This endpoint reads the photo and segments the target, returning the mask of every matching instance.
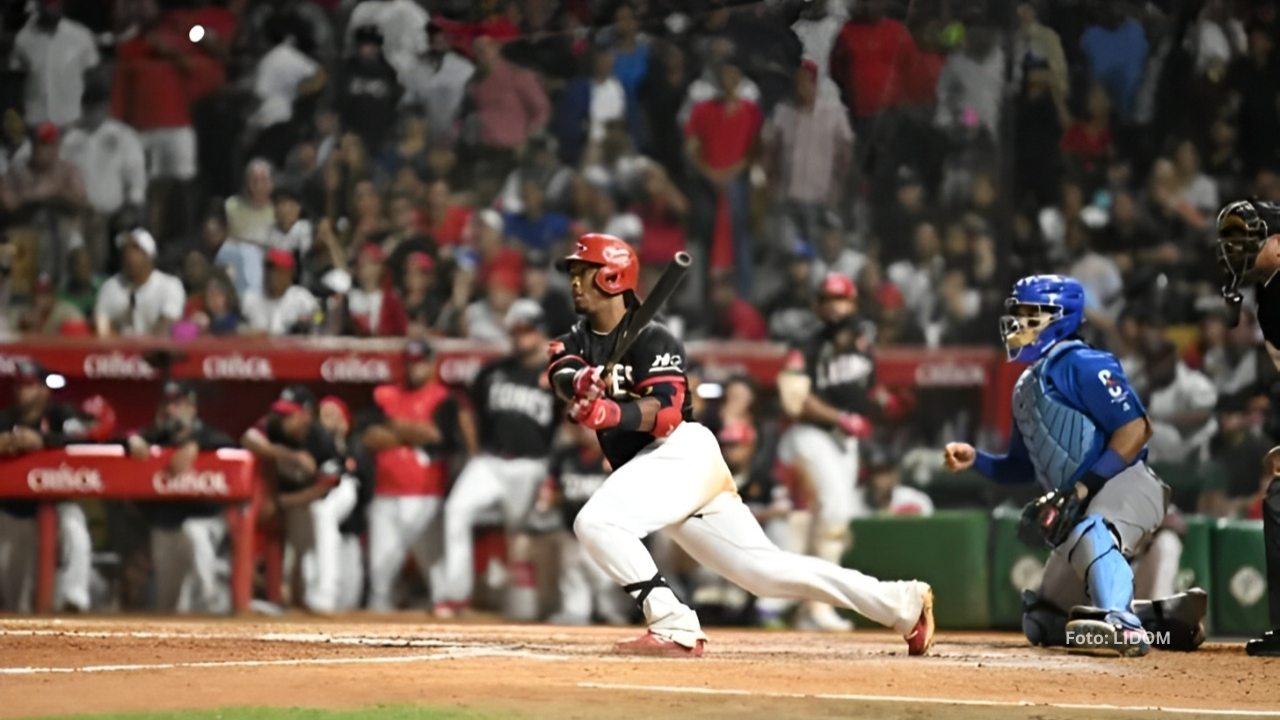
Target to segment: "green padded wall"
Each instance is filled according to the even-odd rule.
[[[1016,630],[1021,630],[1021,594],[1024,589],[1038,589],[1049,553],[1048,549],[1034,549],[1025,545],[1017,539],[1017,527],[1021,509],[1001,506],[992,511],[991,530],[991,623],[993,628]]]
[[[1219,520],[1212,533],[1213,583],[1210,605],[1216,633],[1226,635],[1253,635],[1268,629],[1266,575],[1261,521],[1247,520]]]
[[[882,579],[919,579],[930,583],[935,589],[935,614],[939,627],[947,629],[981,629],[990,627],[990,613],[988,545],[989,521],[985,511],[941,511],[928,518],[872,518],[856,520],[851,524],[854,540],[852,548],[844,557],[844,565]]]

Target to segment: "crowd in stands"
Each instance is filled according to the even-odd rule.
[[[693,252],[699,267],[671,308],[670,321],[685,338],[799,341],[813,331],[817,285],[832,271],[853,278],[876,345],[996,345],[996,321],[1012,280],[1026,273],[1069,272],[1088,288],[1088,339],[1117,351],[1156,423],[1152,461],[1197,468],[1196,509],[1223,516],[1256,512],[1262,454],[1280,431],[1268,399],[1274,376],[1252,317],[1228,328],[1210,255],[1219,205],[1245,195],[1280,202],[1280,3],[1273,1],[966,0],[476,0],[35,0],[7,4],[0,24],[6,82],[0,84],[1,327],[22,334],[166,337],[332,335],[507,341],[506,316],[521,298],[540,303],[552,336],[575,320],[564,277],[552,268],[582,232],[607,232],[636,245],[647,287],[677,250]],[[891,454],[945,439],[917,433]]]

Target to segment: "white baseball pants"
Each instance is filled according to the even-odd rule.
[[[11,612],[32,612],[34,603],[38,534],[37,523],[34,518],[15,517],[0,510],[0,609]],[[59,560],[55,580],[55,609],[71,606],[83,611],[90,610],[90,584],[92,572],[92,542],[83,510],[76,502],[62,502],[57,504]]]
[[[437,597],[441,573],[431,535],[442,504],[440,496],[374,496],[368,508],[369,597],[368,610],[380,612],[394,611],[393,590],[404,564],[406,554],[412,552],[424,578],[429,578],[433,596]]]
[[[227,535],[226,521],[222,516],[188,518],[177,528],[152,528],[150,532],[152,561],[156,584],[156,610],[167,613],[216,612],[228,606],[229,588],[218,582],[218,550]]]
[[[304,506],[290,508],[285,517],[287,539],[293,550],[293,555],[301,564],[306,607],[317,612],[333,612],[337,610],[341,584],[346,579],[342,559],[342,538],[339,527],[356,506],[358,498],[357,479],[345,477],[324,496]]]
[[[634,587],[629,592],[640,603],[651,632],[690,648],[705,637],[695,613],[662,584],[650,584],[660,577],[641,539],[662,529],[697,561],[757,596],[812,600],[851,609],[906,635],[918,620],[928,586],[916,581],[885,582],[821,559],[785,552],[772,543],[738,495],[713,433],[699,423],[685,422],[663,441],[654,443],[611,475],[578,515],[573,529],[587,551],[618,584]]]
[[[544,458],[503,458],[492,455],[477,455],[471,459],[463,469],[444,506],[445,540],[444,585],[437,597],[438,601],[462,603],[470,600],[474,583],[472,530],[480,514],[494,507],[499,509],[509,534],[519,531],[534,503],[538,489],[546,477],[547,467]],[[529,559],[511,557],[511,562],[523,562]]]
[[[560,564],[558,582],[560,598],[560,609],[557,615],[561,620],[575,624],[589,624],[594,610],[607,619],[620,619],[626,617],[627,611],[619,601],[626,602],[615,583],[587,553],[575,536],[567,535],[560,540]]]

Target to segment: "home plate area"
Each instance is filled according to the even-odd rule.
[[[428,624],[417,614],[391,618],[295,616],[268,620],[0,619],[0,719],[93,713],[264,707],[352,710],[382,707],[419,707],[477,717],[556,718],[762,717],[994,718],[1280,717],[1280,662],[1246,658],[1239,644],[1210,643],[1194,654],[1154,653],[1145,658],[1125,660],[1082,656],[1031,648],[1016,634],[942,632],[929,657],[908,658],[902,640],[886,632],[861,629],[847,635],[714,629],[706,657],[695,660],[621,658],[610,653],[613,642],[641,632],[634,628],[563,628],[474,623]]]

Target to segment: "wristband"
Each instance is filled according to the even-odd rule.
[[[620,403],[620,409],[621,411],[619,423],[616,427],[620,430],[631,431],[639,431],[642,419],[642,414],[640,406],[635,401],[630,402]]]
[[[1101,477],[1104,481],[1113,477],[1121,472],[1128,467],[1131,463],[1127,461],[1112,448],[1107,448],[1090,469],[1089,473],[1094,473]]]
[[[976,471],[988,478],[994,478],[995,474],[995,465],[996,457],[989,453],[981,450],[977,450],[975,456],[973,467]]]

